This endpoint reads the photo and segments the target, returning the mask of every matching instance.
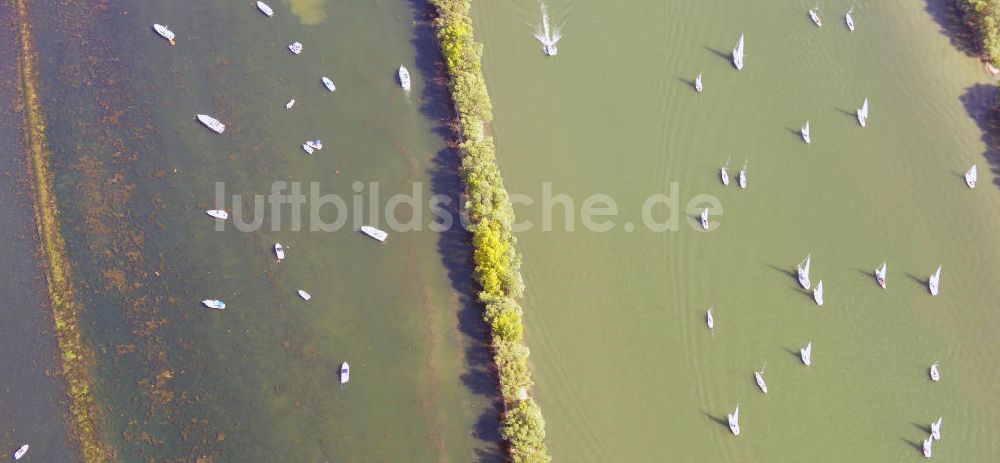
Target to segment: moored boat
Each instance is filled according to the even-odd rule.
[[[754,372],[755,380],[758,386],[763,393],[766,394],[768,393],[768,388],[763,378],[763,374],[764,368],[761,369]]]
[[[400,85],[404,90],[409,91],[411,88],[411,84],[410,75],[408,70],[405,66],[401,65],[398,70],[398,76]]]
[[[273,247],[274,252],[276,257],[278,261],[282,261],[285,257],[285,254],[283,246],[279,243],[275,243]]]
[[[730,182],[730,178],[728,172],[729,158],[726,162],[722,167],[720,173],[722,183],[726,186],[728,186]]]
[[[811,352],[812,346],[810,340],[805,348],[800,348],[800,356],[803,363],[807,366],[811,366]]]
[[[700,221],[701,225],[704,230],[708,230],[709,228],[708,213],[708,208],[705,208],[702,212],[700,216]]]
[[[340,384],[346,384],[349,380],[350,376],[349,365],[346,361],[342,363],[340,370]]]
[[[802,127],[801,131],[801,135],[806,144],[811,144],[810,123],[807,119],[806,124]]]
[[[823,287],[822,280],[819,280],[813,293],[814,299],[816,303],[820,306],[822,306],[824,302],[823,295]]]
[[[941,436],[940,431],[943,419],[941,416],[935,422],[931,423],[931,437],[935,440],[940,440]]]
[[[884,261],[877,269],[876,267],[875,274],[876,280],[879,285],[882,289],[886,289],[886,281],[887,263]]]
[[[324,75],[321,79],[321,80],[323,84],[330,92],[334,92],[336,90],[336,86],[335,85],[331,79],[325,76]]]
[[[384,242],[388,236],[387,232],[371,226],[366,225],[361,227],[361,232],[381,242]]]
[[[268,5],[262,1],[256,1],[256,5],[260,12],[269,17],[273,17],[274,12],[272,8]]]
[[[702,76],[701,72],[696,76],[695,83],[695,90],[699,93],[703,91]]]
[[[303,44],[299,42],[295,42],[291,43],[288,47],[291,52],[297,55],[301,53],[303,50]]]
[[[714,320],[712,308],[708,308],[710,309],[707,309],[706,317],[706,321],[707,325],[710,329],[714,329]]]
[[[739,405],[737,404],[735,412],[731,414],[727,414],[728,421],[729,427],[731,431],[734,435],[739,436],[741,431],[740,432],[739,419]]]
[[[285,105],[286,109],[290,109],[295,105],[296,101],[295,99],[292,99]]]
[[[822,27],[822,23],[821,19],[818,13],[819,7],[818,5],[812,9],[808,10],[808,14],[813,23],[818,27]]]
[[[303,150],[309,154],[313,154],[314,150],[314,148],[307,143],[302,145]]]
[[[225,309],[226,305],[223,301],[214,299],[207,299],[201,301],[206,307],[221,310]]]
[[[939,366],[939,362],[934,362],[930,367],[929,371],[931,380],[937,383],[940,379]]]
[[[806,255],[807,256],[803,263],[800,263],[797,267],[797,274],[798,280],[800,284],[804,289],[809,290],[811,287],[810,277],[811,253]]]
[[[28,444],[24,444],[13,453],[14,460],[18,460],[22,458],[28,451],[29,450],[29,446]]]
[[[969,170],[965,174],[965,180],[969,188],[975,188],[977,181],[978,174],[977,171],[977,167],[974,163]]]
[[[210,215],[212,217],[223,220],[228,219],[229,215],[227,211],[223,210],[206,210],[206,214]]]
[[[734,66],[739,70],[742,70],[744,66],[744,34],[741,35],[737,44],[733,51],[732,56]]]
[[[175,34],[165,25],[158,24],[154,24],[153,27],[156,32],[162,37],[168,41],[170,45],[176,45],[175,38]]]
[[[866,127],[868,116],[869,118],[869,102],[867,98],[865,98],[862,107],[857,110],[857,118],[861,127]]]
[[[316,150],[321,150],[323,147],[322,142],[319,138],[315,140],[307,141],[305,144],[315,149]]]
[[[303,300],[308,301],[311,299],[311,295],[307,292],[305,290],[299,289],[297,292],[298,294]]]
[[[747,177],[746,170],[748,161],[745,161],[744,165],[740,172],[738,177],[740,189],[746,189],[747,185]]]
[[[220,134],[224,132],[226,128],[225,124],[224,124],[217,119],[213,117],[207,115],[201,114],[197,114],[196,119],[209,128],[215,132]]]
[[[928,281],[928,287],[930,292],[933,296],[937,296],[939,292],[939,282],[941,270],[941,266],[939,266],[935,272],[930,277]]]
[[[846,12],[845,17],[845,21],[847,26],[849,30],[853,32],[855,29],[855,24],[852,16],[853,6]]]

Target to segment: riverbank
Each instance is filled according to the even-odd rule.
[[[35,57],[30,19],[26,0],[15,0],[19,48],[18,73],[24,119],[24,135],[33,178],[33,203],[37,230],[42,252],[56,338],[61,354],[61,372],[67,383],[72,419],[68,425],[71,438],[78,442],[85,461],[90,462],[106,461],[112,453],[99,440],[95,427],[97,408],[91,395],[92,381],[89,370],[93,364],[93,353],[83,342],[80,332],[79,313],[83,308],[77,301],[61,228],[58,208],[49,167],[50,152],[47,145],[46,126],[36,83]]]
[[[521,259],[516,249],[516,238],[512,235],[513,210],[498,167],[493,139],[486,132],[486,126],[492,119],[492,106],[481,70],[482,46],[474,40],[470,14],[471,3],[467,0],[431,0],[438,13],[436,26],[450,81],[449,85],[457,117],[462,163],[460,174],[468,196],[466,207],[472,234],[476,278],[481,288],[478,298],[484,309],[482,318],[491,328],[494,361],[498,372],[501,396],[505,407],[500,433],[507,442],[511,459],[516,462],[545,462],[551,460],[544,442],[545,424],[540,408],[527,392],[533,383],[527,363],[529,350],[523,343],[522,309],[517,301],[523,296],[523,284],[520,269]]]

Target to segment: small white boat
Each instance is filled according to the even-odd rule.
[[[305,144],[315,149],[316,150],[320,150],[323,148],[322,141],[319,139],[315,139],[317,140],[307,141]]]
[[[879,267],[875,269],[875,274],[876,280],[879,285],[882,289],[886,289],[886,281],[887,263],[884,261]]]
[[[221,310],[225,309],[226,305],[223,301],[219,300],[211,299],[207,299],[200,302],[204,305],[209,308],[217,309]]]
[[[325,76],[324,75],[321,79],[321,80],[323,84],[330,92],[334,92],[336,89],[336,87],[331,79]]]
[[[734,435],[738,436],[740,435],[739,416],[739,405],[737,405],[734,414],[727,414],[728,419],[728,423],[731,431]]]
[[[153,27],[156,32],[162,37],[168,41],[170,45],[176,45],[175,39],[175,35],[167,26],[159,24],[154,24]]]
[[[809,16],[812,21],[818,27],[822,27],[822,23],[821,19],[818,14],[819,6],[817,5],[816,7],[808,11]]]
[[[313,154],[314,150],[314,148],[308,144],[303,144],[302,147],[305,152],[307,152],[307,154]]]
[[[822,280],[819,280],[813,293],[814,299],[819,306],[823,306],[823,287]]]
[[[852,16],[853,6],[852,6],[845,15],[845,21],[847,26],[849,30],[853,32],[855,30],[855,26],[854,21]]]
[[[541,22],[540,26],[535,32],[534,37],[542,43],[543,47],[543,53],[547,56],[556,56],[558,52],[557,44],[561,37],[561,31],[557,28],[551,28],[549,19],[547,6],[541,2]]]
[[[740,172],[738,177],[740,189],[746,189],[747,185],[747,179],[746,170],[748,161],[745,161],[744,165]]]
[[[811,352],[812,346],[810,340],[805,348],[800,348],[800,356],[803,363],[807,366],[811,366]]]
[[[274,13],[272,8],[268,5],[262,1],[257,1],[256,4],[257,8],[265,15],[272,18]]]
[[[971,168],[966,172],[965,176],[965,180],[969,188],[975,188],[977,181],[977,167],[974,163]]]
[[[797,272],[798,280],[800,284],[804,289],[809,290],[811,286],[810,277],[809,277],[811,261],[811,253],[806,255],[807,256],[803,263],[800,263],[797,267]]]
[[[939,363],[938,362],[934,362],[930,367],[930,377],[934,382],[938,382],[940,379],[939,367]]]
[[[197,114],[196,119],[209,128],[215,132],[220,134],[223,133],[226,128],[226,126],[217,119],[213,117],[207,115],[201,114]]]
[[[297,55],[301,53],[303,50],[303,45],[299,42],[295,42],[291,43],[288,47],[291,52]]]
[[[311,295],[307,292],[301,289],[300,288],[297,292],[298,294],[303,300],[308,301],[311,299]]]
[[[738,70],[742,70],[744,66],[744,34],[741,34],[740,38],[736,46],[733,51],[732,56],[734,65]]]
[[[28,451],[29,450],[29,446],[30,445],[26,444],[21,446],[18,450],[14,452],[14,460],[18,460],[22,458]]]
[[[869,102],[867,98],[865,98],[862,107],[857,110],[857,116],[859,123],[862,127],[866,127],[868,116],[869,118]]]
[[[225,210],[206,210],[206,213],[211,216],[215,218],[221,219],[223,220],[228,219],[229,215]]]
[[[381,242],[384,242],[388,236],[387,232],[374,227],[365,225],[361,227],[361,232]]]
[[[708,328],[713,329],[714,329],[714,320],[712,308],[708,308],[710,309],[707,309],[706,317],[706,321]]]
[[[408,92],[411,88],[411,83],[409,71],[406,67],[401,65],[399,68],[398,73],[399,82],[402,88]]]
[[[754,372],[755,380],[758,386],[763,393],[766,394],[768,393],[768,388],[763,378],[763,366],[762,369]]]
[[[285,257],[284,249],[281,243],[275,243],[273,247],[274,252],[276,257],[279,262],[283,260]]]
[[[929,291],[933,296],[937,296],[939,292],[939,281],[941,270],[941,266],[939,266],[935,272],[935,273],[930,276],[928,283]]]
[[[923,440],[922,451],[925,458],[932,458],[932,439],[933,438],[929,437]]]
[[[349,369],[349,365],[347,362],[343,362],[340,369],[340,384],[344,384],[348,382],[350,377]]]
[[[801,132],[802,137],[806,144],[810,144],[811,142],[810,127],[810,122],[807,120],[804,126],[802,127]]]
[[[720,174],[722,182],[724,186],[728,186],[730,182],[730,178],[728,172],[729,159],[727,159],[726,163],[722,166]]]
[[[705,208],[701,214],[700,217],[700,223],[704,230],[708,230],[709,228],[708,213],[708,208]]]
[[[295,99],[292,99],[285,105],[286,109],[290,109],[295,105],[296,101]]]
[[[943,419],[941,416],[935,422],[931,423],[931,437],[935,440],[940,440],[941,438],[940,430]]]
[[[695,83],[695,90],[699,93],[703,91],[702,76],[701,72],[696,76]]]

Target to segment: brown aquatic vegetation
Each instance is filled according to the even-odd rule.
[[[36,60],[26,0],[15,0],[19,47],[18,68],[20,96],[23,100],[24,129],[34,185],[32,193],[36,225],[44,259],[47,283],[57,343],[61,352],[61,369],[68,386],[72,419],[68,424],[70,436],[78,442],[85,461],[89,463],[106,461],[113,457],[113,450],[100,441],[95,426],[97,409],[90,391],[93,383],[90,371],[94,361],[93,352],[83,343],[79,323],[79,313],[82,309],[76,297],[64,240],[61,231],[60,219],[49,167],[50,152],[47,145],[46,126],[37,88],[35,64]]]

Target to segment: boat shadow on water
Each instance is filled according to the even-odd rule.
[[[793,281],[798,286],[798,276],[796,272],[792,270],[774,265],[775,264],[768,264],[769,267],[777,271],[786,275],[793,280]]]
[[[797,360],[801,362],[801,353],[796,349],[791,349],[786,347],[782,347],[782,350],[786,351],[788,353],[792,356]]]
[[[901,437],[900,439],[910,446],[916,449],[917,451],[922,453],[922,444],[917,442],[906,439]]]
[[[678,78],[678,80],[686,84],[691,89],[696,90],[696,88],[695,81],[693,80],[682,78]]]
[[[930,427],[931,426],[928,426],[916,423],[910,423],[912,424],[917,428],[921,430],[923,434],[929,435],[932,431]],[[922,451],[922,446],[921,449]]]
[[[979,83],[968,88],[960,99],[968,114],[977,124],[982,132],[981,139],[986,146],[983,156],[989,165],[994,177],[992,181],[994,185],[1000,186],[1000,109],[996,104],[998,93],[996,85]]]
[[[499,383],[492,358],[488,349],[489,332],[482,318],[482,309],[477,299],[478,288],[473,276],[472,261],[471,234],[460,226],[453,226],[438,234],[437,250],[452,286],[458,296],[456,323],[467,347],[464,351],[465,371],[459,376],[463,386],[473,394],[487,399],[488,403],[476,418],[471,434],[477,442],[475,450],[475,462],[504,462],[505,456],[499,420],[503,410],[499,390]],[[433,132],[444,140],[453,141],[455,136],[450,126],[455,117],[447,87],[447,79],[444,74],[443,57],[439,49],[433,24],[434,10],[427,0],[409,0],[414,16],[414,24],[411,42],[415,50],[414,67],[411,73],[414,78],[424,80],[424,86],[413,85],[413,91],[420,90],[420,111],[429,120],[434,122]],[[445,207],[452,218],[460,216],[458,199],[464,190],[458,175],[462,157],[456,147],[447,146],[435,154],[429,171],[431,194],[443,194],[454,200]]]
[[[732,54],[729,52],[724,52],[713,48],[708,46],[703,47],[710,52],[720,57],[729,64],[732,60]]]
[[[715,416],[704,410],[699,411],[706,417],[711,420],[723,427],[727,430],[729,430],[729,426],[727,417],[719,417]]]
[[[916,282],[922,287],[926,288],[927,287],[929,283],[929,279],[925,279],[912,274],[907,272],[906,275],[911,279]]]

